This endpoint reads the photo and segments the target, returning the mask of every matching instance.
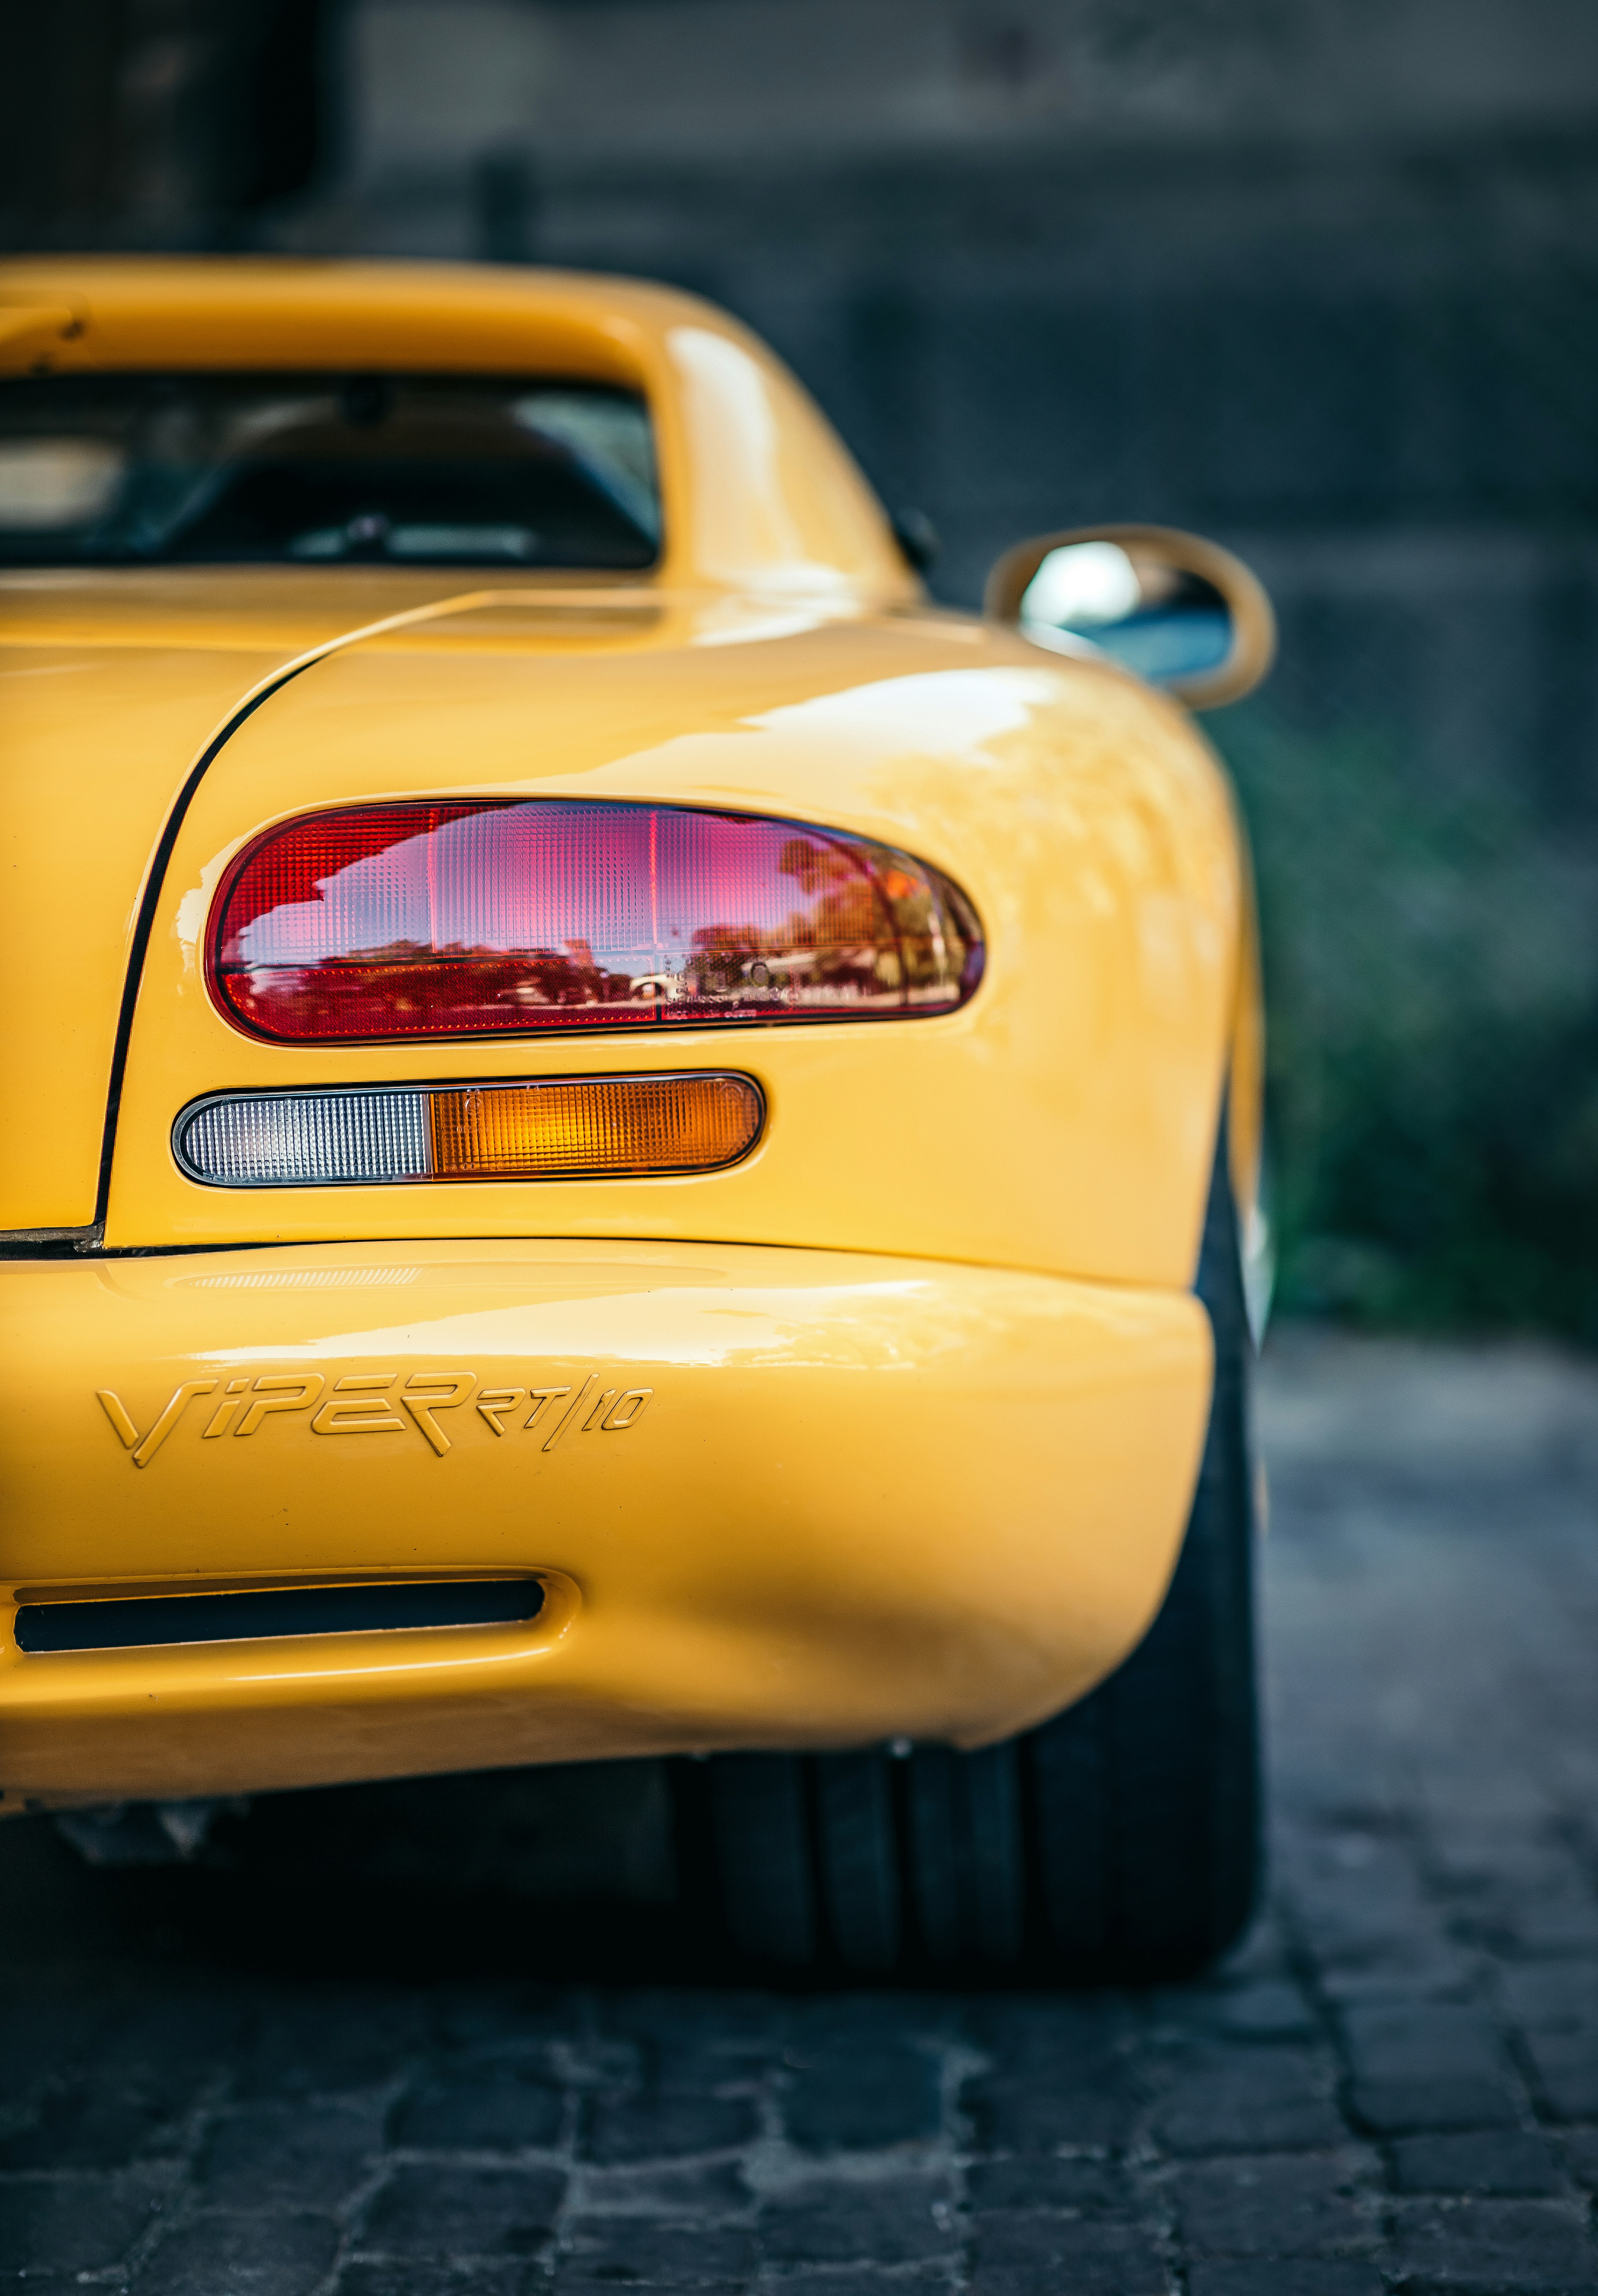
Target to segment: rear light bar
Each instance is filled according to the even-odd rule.
[[[692,1072],[431,1088],[388,1087],[210,1095],[181,1111],[173,1130],[173,1149],[179,1166],[190,1177],[208,1185],[236,1188],[488,1179],[598,1178],[695,1173],[722,1168],[745,1156],[760,1135],[764,1098],[751,1078],[730,1073]]]
[[[968,898],[948,878],[907,855],[866,839],[784,820],[643,804],[549,800],[386,804],[302,816],[263,834],[236,859],[214,907],[207,950],[207,982],[224,1017],[250,1034],[278,1043],[345,1042],[929,1015],[955,1010],[975,991],[985,962],[980,928]]]

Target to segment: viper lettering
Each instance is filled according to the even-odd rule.
[[[475,1415],[496,1439],[526,1431],[541,1436],[540,1451],[549,1453],[567,1438],[627,1431],[637,1426],[654,1397],[650,1387],[623,1388],[616,1378],[599,1372],[550,1385],[480,1386],[475,1372],[457,1369],[401,1371],[381,1369],[327,1378],[321,1373],[302,1371],[245,1377],[188,1379],[178,1385],[143,1433],[119,1396],[109,1388],[95,1391],[106,1418],[137,1469],[147,1466],[182,1423],[192,1401],[224,1389],[198,1439],[245,1439],[264,1432],[269,1421],[284,1420],[318,1436],[417,1435],[440,1458],[454,1447],[450,1430],[470,1423],[439,1418],[475,1403]]]

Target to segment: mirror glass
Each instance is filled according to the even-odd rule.
[[[1224,594],[1206,578],[1169,562],[1153,544],[1086,540],[1060,545],[1045,554],[1023,594],[1019,617],[1020,627],[1032,641],[1070,653],[1092,650],[1107,654],[1153,684],[1175,684],[1215,671],[1228,660],[1235,643],[1232,615]]]

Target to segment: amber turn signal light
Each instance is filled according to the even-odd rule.
[[[745,1154],[759,1130],[762,1111],[758,1090],[748,1078],[738,1076],[691,1074],[669,1077],[616,1078],[433,1092],[430,1096],[433,1176],[438,1179],[686,1172],[717,1168]]]
[[[432,1088],[387,1087],[211,1095],[183,1111],[173,1130],[173,1153],[186,1176],[208,1185],[234,1187],[321,1186],[418,1181],[515,1180],[665,1176],[718,1170],[746,1155],[759,1136],[765,1116],[763,1095],[752,1078],[734,1072],[693,1072],[570,1078]]]

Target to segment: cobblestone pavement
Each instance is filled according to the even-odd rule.
[[[1374,2296],[1378,2290],[1598,2291],[1591,2202],[1598,2163],[1598,1372],[1528,1350],[1430,1350],[1290,1332],[1274,1341],[1260,1399],[1274,1513],[1264,1567],[1274,1801],[1272,1902],[1250,1941],[1209,1981],[1145,1997],[865,1991],[775,1995],[709,1981],[664,1909],[637,1904],[606,1930],[478,1891],[368,1890],[304,1868],[283,1877],[89,1872],[37,1820],[0,1830],[4,2070],[0,2074],[0,2277],[174,2296],[503,2296],[632,2287],[837,2296],[968,2288],[981,2296]]]

